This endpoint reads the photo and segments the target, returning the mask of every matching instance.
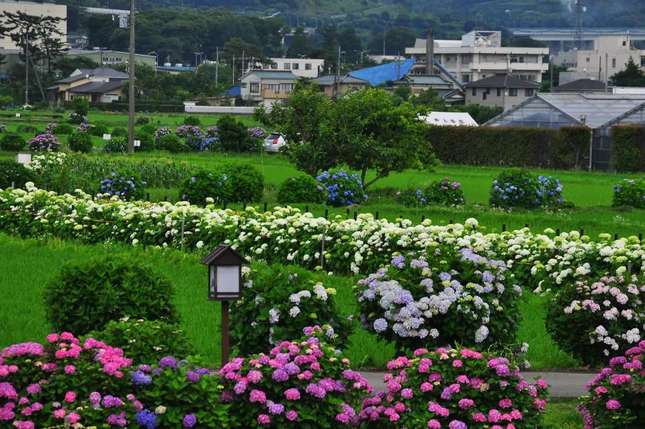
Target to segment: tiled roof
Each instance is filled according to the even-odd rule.
[[[113,90],[121,88],[125,85],[125,82],[118,80],[119,81],[105,82],[90,82],[86,84],[70,89],[70,92],[74,93],[85,94],[104,94]]]
[[[510,75],[497,75],[486,78],[466,84],[464,88],[514,88],[523,89],[521,88],[537,89],[540,85],[536,82],[520,79]]]

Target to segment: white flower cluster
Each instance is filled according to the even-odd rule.
[[[49,152],[44,154],[37,154],[33,155],[30,163],[26,165],[26,169],[27,168],[38,174],[48,170],[54,167],[62,167],[65,163],[67,156],[64,152]]]
[[[396,223],[361,213],[356,220],[340,218],[326,219],[288,207],[262,212],[250,207],[241,212],[218,209],[213,206],[197,207],[185,202],[172,203],[126,202],[113,199],[96,200],[82,192],[62,195],[37,189],[31,185],[27,190],[15,189],[0,190],[0,229],[32,236],[55,236],[91,242],[114,241],[142,245],[198,250],[209,249],[223,242],[230,244],[250,257],[271,262],[287,262],[328,271],[367,273],[388,262],[393,254],[413,252],[423,254],[443,245],[470,249],[483,257],[504,260],[522,286],[544,290],[594,274],[613,272],[620,275],[622,270],[645,270],[645,250],[636,236],[614,240],[607,233],[595,241],[576,232],[557,234],[549,230],[539,235],[523,229],[501,233],[484,233],[478,230],[478,222],[471,218],[463,224],[433,225],[429,219],[416,226],[407,220]]]

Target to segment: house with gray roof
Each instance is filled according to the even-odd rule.
[[[592,132],[592,138],[590,142],[590,151],[591,155],[590,166],[594,169],[611,170],[612,127],[627,125],[645,126],[645,95],[585,93],[564,93],[541,93],[524,101],[524,102],[492,119],[484,126],[497,127],[524,127],[560,129],[558,128],[580,126],[589,128]]]
[[[49,97],[53,101],[58,103],[71,101],[77,98],[82,98],[86,99],[91,103],[110,103],[121,99],[126,82],[128,78],[128,74],[108,67],[100,67],[93,69],[78,69],[73,72],[67,77],[57,81],[55,85],[48,88]]]
[[[251,70],[243,75],[240,81],[240,91],[242,100],[249,102],[261,104],[269,106],[277,102],[281,102],[288,98],[295,87],[298,77],[290,71],[266,70]]]
[[[327,75],[311,80],[312,84],[317,85],[328,97],[341,96],[351,91],[363,89],[371,85],[368,81],[348,75],[338,77],[337,75]]]
[[[469,83],[464,86],[465,96],[465,101],[467,105],[474,104],[491,107],[501,107],[506,111],[520,104],[527,99],[534,96],[540,86],[537,82],[521,79],[512,75],[496,75],[490,77]]]

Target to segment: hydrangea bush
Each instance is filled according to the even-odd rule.
[[[304,328],[316,324],[324,324],[325,334],[339,346],[343,346],[350,332],[349,322],[341,316],[335,301],[336,289],[327,286],[317,277],[306,270],[290,266],[275,266],[255,265],[245,272],[245,282],[241,297],[234,305],[231,317],[231,341],[242,355],[265,351],[276,345],[279,341],[298,337]]]
[[[133,175],[129,175],[118,172],[112,172],[109,176],[101,180],[99,187],[99,193],[111,197],[116,197],[125,200],[135,200],[142,199],[144,195],[145,183]]]
[[[326,200],[325,192],[323,186],[313,178],[307,175],[301,175],[296,177],[291,177],[285,180],[281,185],[279,189],[277,199],[280,204],[290,203],[321,203]]]
[[[324,331],[319,327],[309,327],[304,330],[306,338],[295,341],[282,341],[266,354],[262,353],[245,358],[235,358],[220,370],[223,387],[222,400],[229,401],[239,420],[236,424],[241,428],[261,427],[292,428],[316,427],[322,429],[352,426],[358,422],[358,414],[362,397],[373,389],[361,374],[350,369],[350,361],[338,353],[335,348],[324,340]]]
[[[514,341],[519,317],[517,302],[522,291],[520,287],[514,284],[512,274],[508,272],[503,261],[486,258],[466,248],[456,251],[451,247],[438,247],[427,256],[414,257],[394,256],[390,264],[359,282],[356,290],[360,311],[360,318],[365,328],[397,344],[398,350],[411,350],[427,344],[443,345],[448,344],[474,345],[485,347],[494,344],[510,344]]]
[[[547,405],[547,384],[541,379],[532,385],[520,376],[519,369],[511,364],[507,359],[480,353],[466,348],[460,349],[439,348],[434,351],[417,349],[412,358],[401,356],[388,363],[389,372],[385,377],[387,391],[365,400],[360,416],[364,428],[425,428],[434,429],[445,428],[456,429],[477,428],[488,429],[541,428],[542,413]]]
[[[645,353],[645,339],[638,344],[626,350],[625,354],[612,357],[609,361],[609,365],[601,370],[587,385],[588,394],[582,398],[578,408],[583,419],[585,429],[612,429],[616,428],[631,429],[640,429],[645,420],[645,371],[643,364]]]
[[[613,187],[613,201],[612,205],[615,207],[624,207],[645,208],[645,180],[625,179]]]
[[[645,283],[637,278],[626,278],[621,275],[611,277],[603,277],[597,281],[581,280],[560,289],[549,305],[546,327],[554,341],[564,350],[569,352],[587,365],[596,365],[606,363],[609,356],[622,352],[638,343],[641,339],[645,313],[645,305],[642,298],[645,293]]]
[[[491,206],[503,208],[518,208],[533,209],[542,207],[545,208],[555,208],[563,206],[564,202],[562,195],[563,187],[558,179],[546,176],[540,176],[536,177],[530,173],[525,171],[517,171],[511,170],[502,172],[493,182],[490,199]]]
[[[460,182],[454,181],[444,178],[444,179],[434,182],[425,188],[410,188],[400,192],[397,196],[398,201],[408,207],[423,207],[432,204],[437,204],[449,206],[457,206],[465,204],[465,200],[462,188]]]
[[[112,427],[125,427],[127,423],[125,408],[135,409],[138,402],[134,396],[125,394],[130,390],[127,375],[132,363],[131,359],[125,357],[123,351],[91,338],[82,342],[69,332],[48,334],[46,344],[26,343],[11,345],[0,352],[0,425],[22,429],[32,429],[36,427],[74,427],[78,424],[106,424]]]
[[[204,205],[208,203],[216,203],[221,204],[230,200],[232,193],[232,184],[227,175],[221,171],[207,171],[203,170],[195,173],[189,178],[185,180],[180,190],[181,199],[197,205]]]
[[[48,133],[40,134],[28,141],[29,149],[35,152],[49,152],[56,151],[60,148],[60,143],[58,139],[54,134],[47,132]]]
[[[362,203],[367,200],[367,195],[362,186],[360,178],[356,173],[348,173],[343,170],[338,170],[334,171],[325,171],[318,175],[316,179],[323,187],[326,192],[328,204],[339,207],[344,206],[349,206]]]

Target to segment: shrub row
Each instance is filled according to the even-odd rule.
[[[612,139],[611,162],[612,167],[621,172],[632,172],[645,171],[645,127],[639,126],[618,126],[612,128]]]
[[[433,147],[437,156],[443,163],[450,164],[508,166],[570,169],[585,166],[588,161],[588,151],[590,136],[589,130],[582,127],[563,128],[559,130],[530,128],[472,127],[451,127],[431,126],[426,129],[427,140]]]

